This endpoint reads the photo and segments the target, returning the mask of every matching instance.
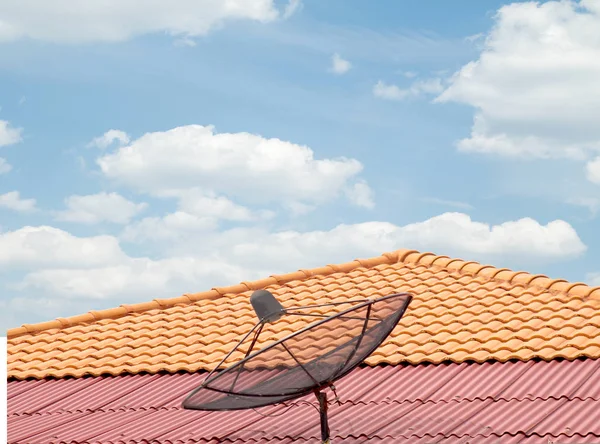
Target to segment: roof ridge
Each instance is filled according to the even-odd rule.
[[[515,271],[505,268],[498,268],[473,261],[466,261],[445,256],[439,256],[429,252],[422,253],[416,250],[401,249],[366,259],[358,259],[340,264],[331,264],[321,267],[300,270],[253,281],[246,281],[227,287],[215,287],[208,291],[183,295],[178,297],[163,299],[156,298],[151,301],[133,304],[122,304],[118,307],[101,310],[93,310],[83,314],[34,324],[25,324],[7,331],[8,339],[56,328],[60,329],[80,324],[93,322],[105,319],[116,319],[131,313],[138,313],[156,309],[165,309],[180,304],[188,304],[203,300],[215,299],[228,294],[237,294],[250,290],[258,290],[274,284],[282,285],[295,280],[301,280],[318,275],[325,276],[340,272],[348,273],[360,267],[373,268],[379,265],[396,263],[400,262],[434,266],[475,276],[480,276],[490,280],[500,280],[564,293],[585,299],[597,292],[600,297],[600,286],[593,287],[581,282],[571,283],[563,279],[552,279],[544,275],[535,275],[522,271]]]

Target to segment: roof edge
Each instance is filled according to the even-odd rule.
[[[272,275],[267,278],[254,281],[246,281],[231,286],[214,288],[204,292],[187,294],[177,297],[165,299],[153,299],[152,301],[134,304],[122,304],[118,307],[102,310],[93,310],[84,314],[33,324],[24,324],[20,327],[7,330],[7,338],[12,339],[23,335],[36,333],[52,329],[60,329],[106,319],[115,319],[133,313],[138,313],[156,309],[165,309],[180,304],[188,304],[203,300],[215,299],[228,294],[237,294],[250,290],[258,290],[274,284],[282,285],[291,281],[300,280],[315,276],[325,276],[340,272],[347,273],[361,267],[372,268],[381,265],[401,262],[440,267],[452,271],[456,271],[474,276],[481,276],[491,280],[500,280],[567,294],[585,299],[595,294],[600,298],[600,286],[593,287],[581,282],[571,283],[563,279],[552,279],[544,275],[535,275],[522,271],[513,271],[506,268],[500,269],[490,265],[483,265],[477,262],[451,258],[447,256],[439,256],[429,252],[422,253],[416,250],[401,249],[366,259],[360,259],[340,264],[330,264],[323,267],[308,269],[301,269],[295,272],[278,275]]]

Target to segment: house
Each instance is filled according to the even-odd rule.
[[[401,250],[368,259],[300,271],[171,299],[160,299],[17,328],[8,331],[8,434],[10,443],[115,443],[148,444],[319,442],[319,416],[312,405],[314,396],[253,411],[209,412],[182,410],[181,401],[257,321],[248,299],[253,290],[266,288],[285,306],[313,304],[352,298],[380,296],[407,291],[415,297],[397,328],[363,365],[336,384],[340,402],[329,407],[332,443],[378,442],[427,443],[600,443],[600,288],[409,250]],[[280,324],[281,333],[294,331],[295,325],[287,321]]]

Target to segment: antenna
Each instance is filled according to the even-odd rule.
[[[182,405],[184,409],[211,411],[236,410],[255,408],[280,403],[312,393],[316,395],[319,405],[322,443],[330,443],[330,432],[328,424],[328,408],[326,388],[335,389],[333,383],[347,374],[364,361],[388,336],[401,319],[412,299],[409,293],[399,293],[372,299],[351,299],[346,301],[286,308],[267,290],[258,290],[251,295],[250,301],[259,320],[206,377],[202,383],[185,398]],[[296,330],[280,339],[282,329],[275,329],[260,337],[272,325],[278,325],[286,321]],[[259,337],[273,341],[255,351]],[[241,351],[242,345],[254,333],[245,353]],[[229,360],[235,360],[232,364],[224,365]]]

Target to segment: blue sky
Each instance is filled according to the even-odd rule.
[[[193,292],[280,272],[373,256],[398,248],[413,248],[600,286],[600,130],[592,117],[600,111],[600,3],[596,0],[577,2],[427,2],[294,1],[246,0],[237,12],[220,8],[218,1],[178,2],[168,11],[138,2],[119,2],[108,12],[90,0],[90,7],[79,11],[76,2],[63,11],[33,0],[3,2],[0,9],[0,286],[3,328],[129,303]]]

